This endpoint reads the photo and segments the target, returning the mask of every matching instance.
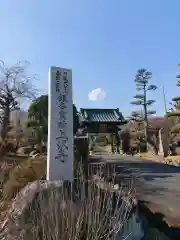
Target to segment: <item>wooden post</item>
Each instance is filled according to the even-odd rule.
[[[80,136],[75,138],[76,154],[75,162],[74,167],[75,165],[75,171],[80,169],[76,169],[80,166],[82,167],[82,173],[84,175],[80,177],[84,178],[79,180],[83,180],[85,185],[85,196],[88,197],[88,164],[88,158],[89,150],[88,141],[88,137],[84,136]]]

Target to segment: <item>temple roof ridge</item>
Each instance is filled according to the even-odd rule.
[[[80,113],[81,121],[94,122],[120,122],[124,121],[124,118],[122,114],[119,110],[119,108],[80,108]]]

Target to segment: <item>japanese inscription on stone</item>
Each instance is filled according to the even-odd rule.
[[[48,121],[48,145],[47,168],[47,179],[52,181],[57,180],[64,180],[73,181],[73,156],[74,158],[73,143],[74,139],[73,134],[73,113],[72,90],[72,70],[58,67],[51,67],[49,71],[49,99],[48,106],[49,110]]]
[[[58,122],[57,120],[58,128],[58,135],[56,138],[56,144],[57,154],[55,157],[55,159],[60,161],[64,163],[65,162],[67,161],[68,157],[68,138],[66,129],[67,127],[67,121],[68,121],[67,117],[67,112],[68,96],[67,98],[68,90],[68,84],[67,71],[63,71],[62,82],[61,79],[61,72],[57,71],[56,74],[56,92],[59,93],[58,97],[57,97],[58,117]]]
[[[61,73],[62,72],[58,71],[56,73],[56,92],[60,92],[60,81]]]

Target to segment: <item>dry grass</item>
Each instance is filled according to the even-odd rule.
[[[156,155],[150,152],[148,152],[144,153],[136,154],[135,156],[143,160],[147,160],[156,162],[163,163],[164,161],[164,156],[160,155]]]
[[[22,162],[26,161],[28,158],[24,156],[22,157],[18,156],[14,156],[15,155],[11,156],[5,156],[2,158],[0,158],[0,178],[1,184],[5,182],[8,178],[9,177],[9,173],[14,167]]]
[[[164,158],[163,156],[158,155],[154,155],[151,153],[140,153],[142,154],[137,154],[136,156],[144,160],[149,160],[158,162],[162,162],[167,164],[178,165],[176,166],[180,165],[180,155],[173,156],[169,156]]]
[[[36,197],[33,202],[31,202],[21,218],[21,223],[22,229],[27,231],[22,239],[29,240],[27,239],[36,240],[60,240],[58,239],[67,240],[100,240],[98,239],[107,240],[115,239],[121,230],[130,213],[132,205],[130,204],[132,201],[134,192],[133,185],[129,186],[129,188],[126,192],[122,187],[117,193],[116,203],[114,200],[114,194],[107,185],[103,190],[99,189],[94,181],[90,181],[86,184],[83,178],[82,170],[78,170],[81,177],[74,186],[57,188],[58,187],[53,187],[47,191],[41,191]],[[14,239],[20,233],[15,228],[13,234]],[[88,189],[88,197],[86,196],[87,192]]]
[[[25,160],[27,160],[27,158],[22,158],[11,156],[12,157],[8,156],[4,156],[4,157],[0,159],[0,200],[1,202],[2,194],[3,185],[9,178],[9,174],[12,169],[21,162]]]
[[[17,156],[7,156],[0,160],[0,222],[2,222],[13,199],[20,190],[21,189],[28,183],[43,178],[41,177],[46,175],[46,162],[44,157],[39,157],[36,159],[30,159],[25,156],[21,157]]]
[[[179,166],[180,164],[180,156],[178,155],[174,156],[169,156],[164,159],[164,163],[168,164],[175,165]]]
[[[140,153],[136,154],[136,156],[142,159],[146,160],[150,160],[155,161],[156,157],[157,156],[150,152],[146,152],[144,153]]]
[[[33,158],[29,158],[17,165],[9,171],[8,178],[3,185],[3,198],[6,199],[11,199],[16,196],[20,189],[30,182],[34,182],[33,181],[42,179],[42,177],[46,176],[46,158],[41,156],[34,159]]]
[[[179,161],[180,163],[180,156],[178,155],[174,156],[169,156],[165,158],[166,160]]]
[[[114,212],[112,211],[113,193],[105,190],[103,195],[98,189],[97,190],[95,184],[90,183],[88,187],[88,191],[89,195],[87,200],[85,197],[85,186],[81,185],[81,196],[78,196],[77,201],[75,202],[68,200],[64,193],[64,191],[60,192],[54,191],[50,193],[47,201],[42,195],[38,204],[39,216],[34,212],[34,208],[30,211],[35,213],[32,218],[34,223],[38,222],[38,226],[34,224],[33,234],[32,239],[41,239],[47,240],[51,238],[52,240],[61,239],[66,240],[85,239],[94,240],[105,239],[109,240],[114,238],[122,228],[123,225],[128,216],[130,209],[127,201],[120,201],[123,200],[119,197],[116,204]],[[41,238],[39,233],[39,229],[41,229]],[[120,207],[116,207],[119,205],[120,203]]]

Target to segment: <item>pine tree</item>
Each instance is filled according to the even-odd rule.
[[[166,122],[165,120],[164,135],[164,139],[163,143],[164,147],[164,156],[167,156],[169,152],[169,144],[173,142],[175,137],[180,133],[180,97],[174,97],[172,100],[171,104],[170,102],[171,107],[167,113],[166,112],[165,118]],[[179,86],[180,86],[180,75],[178,75],[176,76],[177,80],[176,85]]]
[[[141,106],[143,107],[143,120],[145,124],[145,140],[144,138],[146,145],[145,149],[147,152],[147,139],[148,121],[148,116],[156,113],[156,111],[148,110],[148,107],[155,103],[155,100],[148,100],[147,97],[147,92],[150,91],[154,91],[158,88],[157,87],[156,85],[149,84],[149,81],[152,77],[152,73],[147,71],[146,69],[139,69],[135,77],[136,90],[141,93],[135,95],[134,97],[135,101],[131,102],[131,104]]]
[[[171,107],[169,112],[167,112],[167,116],[168,118],[172,117],[176,117],[176,123],[170,130],[171,133],[174,134],[178,134],[180,131],[180,96],[178,96],[173,98],[171,104],[170,102]],[[180,75],[177,75],[176,77],[177,79],[176,86],[180,87]]]

